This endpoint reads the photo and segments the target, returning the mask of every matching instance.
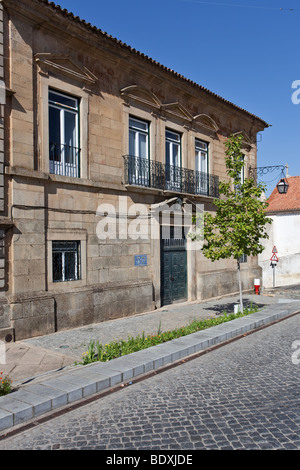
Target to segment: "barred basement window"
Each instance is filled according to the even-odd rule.
[[[80,267],[80,241],[52,241],[52,260],[53,282],[58,282],[78,280],[81,278]]]

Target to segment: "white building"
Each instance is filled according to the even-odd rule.
[[[266,288],[273,287],[273,270],[270,259],[272,255],[272,251],[275,245],[277,252],[278,262],[275,269],[275,287],[300,284],[300,175],[293,177],[288,177],[288,182],[289,186],[286,194],[279,194],[276,186],[269,198],[268,216],[273,219],[273,223],[267,226],[269,235],[269,239],[264,241],[265,249],[263,253],[258,256],[259,264],[262,268],[262,286]]]

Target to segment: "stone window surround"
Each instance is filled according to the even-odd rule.
[[[49,229],[47,236],[47,266],[48,290],[63,290],[78,287],[83,287],[87,285],[87,234],[86,230],[74,229]],[[80,253],[81,279],[77,280],[60,282],[53,282],[52,263],[52,241],[57,241],[80,241],[81,248]]]
[[[73,96],[79,100],[79,118],[80,150],[80,177],[87,180],[88,174],[88,124],[87,119],[89,106],[88,105],[88,93],[86,92],[79,86],[72,85],[62,80],[50,76],[39,75],[39,85],[40,91],[38,94],[38,115],[39,131],[40,153],[41,157],[39,163],[41,171],[48,174],[49,172],[49,133],[48,129],[49,125],[48,114],[48,93],[50,88],[60,92]]]

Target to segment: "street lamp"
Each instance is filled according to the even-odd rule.
[[[277,189],[280,194],[286,194],[289,186],[284,172],[288,167],[288,165],[279,165],[275,166],[271,166],[259,167],[254,168],[250,167],[249,170],[250,176],[251,176],[256,179],[258,175],[264,175],[277,169],[281,169],[282,177],[277,184]]]
[[[277,185],[277,189],[280,194],[286,194],[289,186],[285,178],[281,178]]]

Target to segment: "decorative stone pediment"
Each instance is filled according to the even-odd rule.
[[[216,123],[209,115],[204,114],[200,114],[193,117],[193,124],[202,127],[211,131],[216,132],[218,131],[218,127]]]
[[[176,116],[178,118],[182,119],[187,120],[192,123],[192,116],[179,102],[175,102],[173,103],[165,104],[161,105],[161,109],[166,113]]]
[[[60,55],[48,53],[39,53],[35,55],[35,60],[40,68],[40,72],[48,76],[49,71],[55,72],[62,75],[70,77],[78,81],[83,82],[88,84],[92,84],[97,81],[97,77],[90,72],[86,67],[70,58],[68,55]]]
[[[161,106],[159,99],[151,92],[144,88],[136,85],[131,85],[120,90],[121,95],[127,104],[129,104],[130,100],[136,101],[149,106],[153,108],[159,109]]]
[[[234,136],[238,136],[238,135],[242,136],[242,146],[245,147],[252,147],[252,143],[248,135],[243,131],[238,131],[233,134]]]

